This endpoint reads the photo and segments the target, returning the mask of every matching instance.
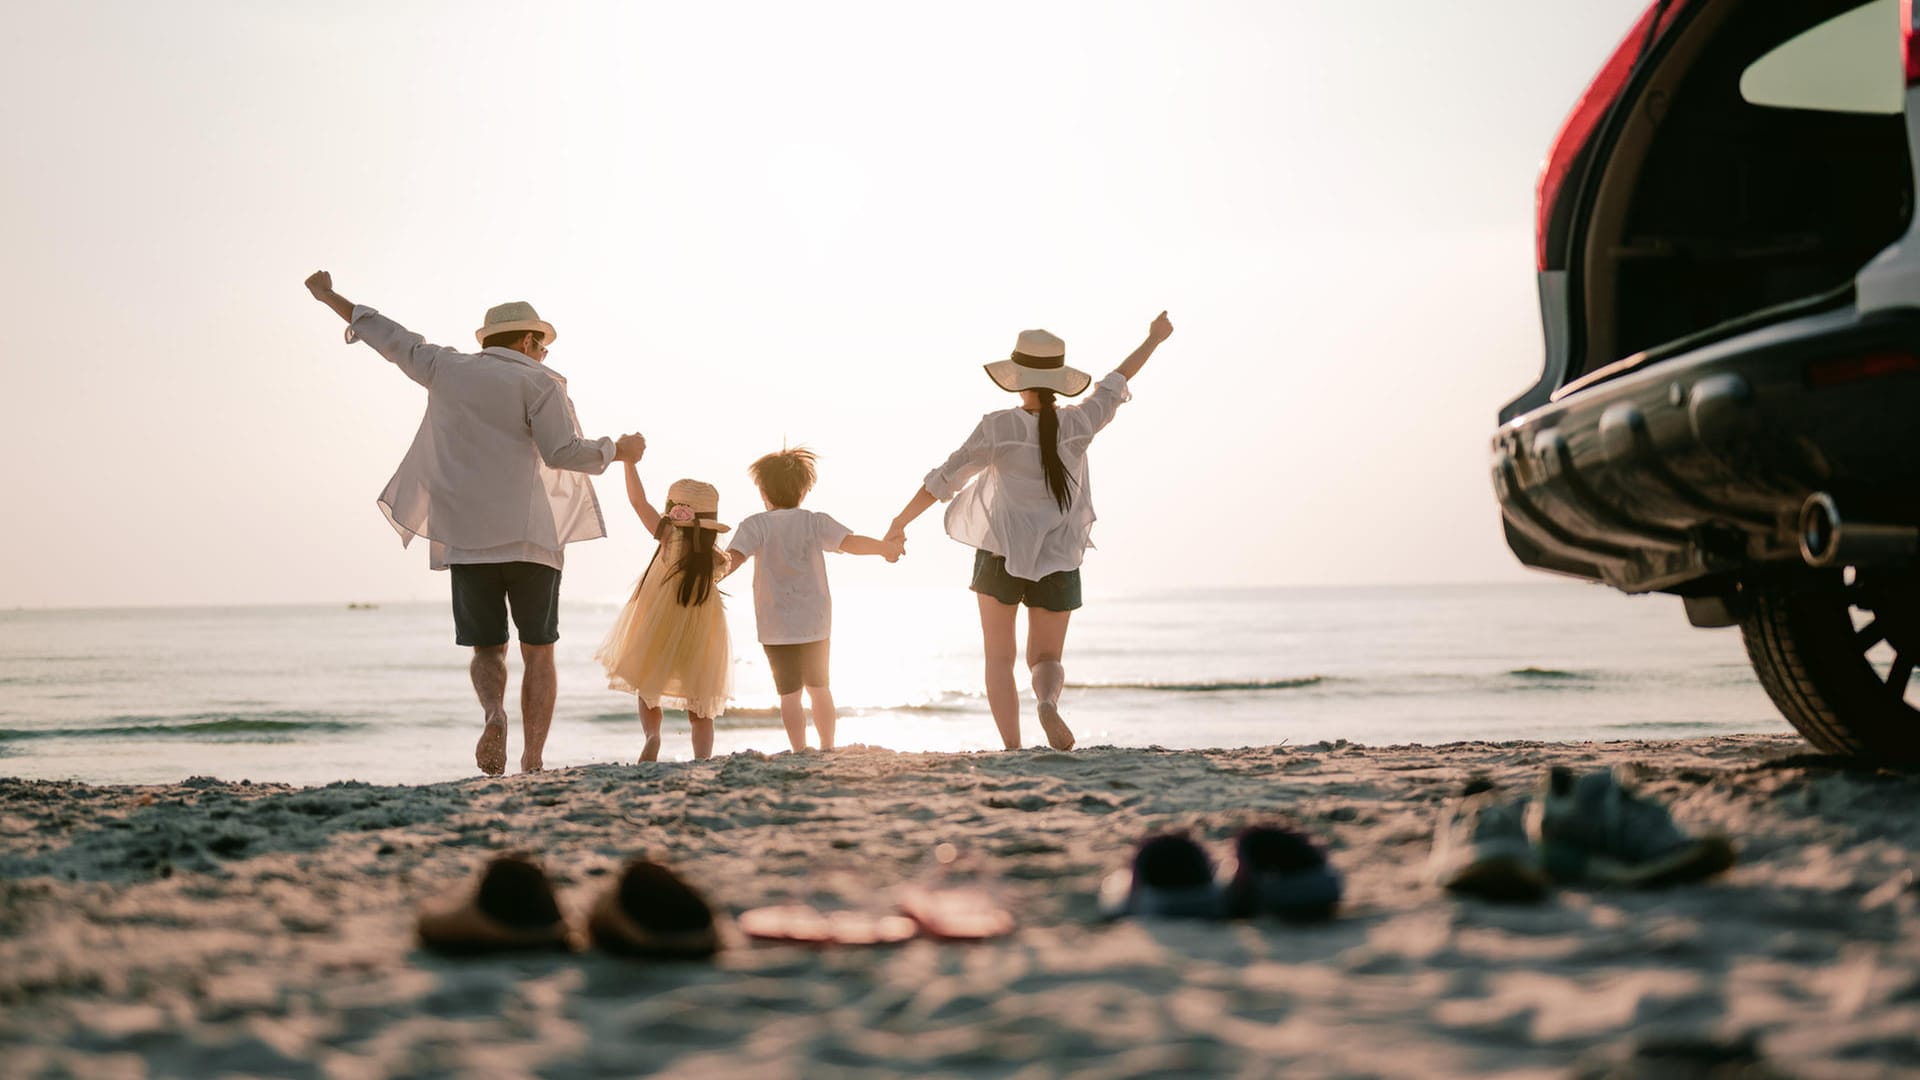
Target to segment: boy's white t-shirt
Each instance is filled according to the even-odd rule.
[[[831,603],[823,552],[837,550],[852,532],[827,514],[794,508],[772,510],[750,515],[735,526],[728,549],[754,558],[753,582],[758,639],[764,645],[805,644],[830,637]]]

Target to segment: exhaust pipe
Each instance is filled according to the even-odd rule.
[[[1912,562],[1920,552],[1920,526],[1849,522],[1843,520],[1833,498],[1828,493],[1814,493],[1807,498],[1800,513],[1799,544],[1802,556],[1809,565],[1819,567]]]

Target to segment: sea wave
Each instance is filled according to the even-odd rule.
[[[186,717],[116,717],[106,725],[41,729],[0,729],[0,742],[40,739],[99,738],[201,738],[216,741],[273,741],[305,733],[350,731],[368,726],[357,722],[328,718],[323,714],[276,713],[264,715],[244,716],[200,714]]]
[[[1325,676],[1314,675],[1294,678],[1263,680],[1220,680],[1185,682],[1135,681],[1084,683],[1069,683],[1067,688],[1085,690],[1125,690],[1188,693],[1206,693],[1240,691],[1277,691],[1298,689],[1320,685],[1329,681]]]
[[[1506,674],[1511,677],[1529,680],[1551,681],[1590,681],[1595,677],[1593,673],[1529,666],[1522,668],[1510,670]]]
[[[967,713],[983,707],[984,694],[954,691],[934,700],[891,704],[862,704],[836,703],[836,712],[843,716],[860,716],[889,713]],[[721,730],[765,727],[781,719],[781,709],[777,706],[730,706],[714,723]],[[595,714],[587,718],[590,723],[621,725],[634,722],[638,719],[634,709]],[[667,708],[662,718],[668,724],[683,725],[687,722],[687,713],[681,709]]]

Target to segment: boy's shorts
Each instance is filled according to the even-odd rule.
[[[763,645],[774,679],[777,692],[782,696],[796,692],[805,687],[827,688],[829,684],[829,664],[830,638],[799,644]]]
[[[991,597],[1005,604],[1016,605],[1024,602],[1028,607],[1060,612],[1072,611],[1082,606],[1081,574],[1079,568],[1051,573],[1036,581],[1014,577],[1007,572],[1004,557],[981,549],[976,552],[971,584],[972,591]]]
[[[476,647],[496,647],[508,643],[508,604],[520,642],[527,645],[550,645],[558,640],[558,605],[561,571],[539,563],[518,561],[500,563],[456,564],[449,567],[452,585],[452,605],[458,645]]]

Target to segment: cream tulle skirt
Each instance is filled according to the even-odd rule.
[[[694,714],[710,718],[721,716],[731,695],[731,664],[729,636],[717,580],[705,603],[690,607],[682,606],[677,599],[678,584],[663,558],[656,561],[635,588],[596,655],[607,671],[610,688],[635,693],[648,707],[682,707]]]

